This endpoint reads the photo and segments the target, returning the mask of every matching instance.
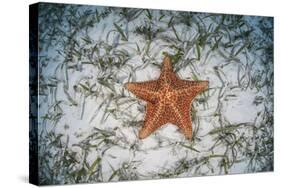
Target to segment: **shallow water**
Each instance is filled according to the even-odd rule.
[[[273,171],[273,18],[267,17],[229,15],[153,10],[131,9],[85,6],[41,4],[39,10],[39,70],[40,74],[39,97],[39,175],[41,184],[61,184],[180,177]],[[164,54],[169,54],[173,62],[174,71],[183,79],[196,80],[209,80],[209,89],[195,98],[192,105],[193,141],[186,140],[177,127],[167,123],[146,139],[138,140],[138,132],[142,125],[146,104],[124,89],[123,84],[129,81],[145,81],[158,78]]]

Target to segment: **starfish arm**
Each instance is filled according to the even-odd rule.
[[[161,113],[162,115],[164,111],[164,108],[162,104],[160,104],[155,107],[154,106],[152,103],[148,103],[147,106],[146,112],[144,125],[142,129],[139,132],[139,138],[142,139],[146,138],[147,137],[162,125],[165,124],[163,117],[161,117]]]
[[[146,125],[148,121],[150,121],[153,117],[155,113],[155,105],[154,107],[153,103],[149,102],[147,102],[145,115],[144,120],[144,124]]]
[[[185,81],[185,85],[181,85],[181,87],[177,89],[177,92],[176,90],[178,96],[185,95],[189,96],[190,97],[194,97],[207,88],[209,83],[208,81],[188,81],[182,80],[180,81]]]
[[[173,70],[171,61],[169,56],[165,56],[165,57],[162,63],[163,64],[162,67],[162,71],[172,71]]]
[[[159,79],[161,84],[166,83],[170,84],[173,83],[177,78],[177,77],[175,73],[173,71],[172,63],[169,57],[170,56],[166,56],[163,61],[161,71],[160,77]]]
[[[175,82],[173,83],[174,89],[179,89],[187,87],[192,87],[200,85],[206,85],[208,86],[209,81],[205,80],[206,81],[198,81],[186,80],[182,80],[177,77]]]
[[[135,95],[139,98],[146,101],[151,102],[155,102],[156,98],[157,90],[157,81],[155,80],[153,81],[139,82],[135,82],[127,83],[125,84],[125,88],[132,92]]]
[[[187,139],[191,140],[192,138],[192,124],[190,112],[191,107],[191,103],[187,101],[186,102],[182,101],[183,104],[177,105],[175,103],[171,104],[171,108],[173,112],[174,116],[173,115],[172,123],[177,125],[183,133]]]

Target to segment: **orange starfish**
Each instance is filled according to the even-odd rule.
[[[208,86],[209,81],[195,81],[181,80],[173,71],[173,70],[170,58],[166,56],[163,61],[161,72],[159,79],[150,81],[126,83],[124,87],[130,91],[139,98],[147,102],[146,108],[145,119],[143,128],[139,131],[139,138],[142,139],[147,137],[157,129],[161,126],[167,123],[171,123],[178,126],[185,136],[186,138],[191,140],[192,136],[192,128],[191,115],[190,115],[192,100],[201,92],[205,90]]]

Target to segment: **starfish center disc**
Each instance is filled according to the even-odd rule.
[[[175,92],[171,89],[164,89],[162,93],[161,91],[160,97],[159,97],[162,102],[166,104],[168,104],[172,103],[176,100],[176,96]]]

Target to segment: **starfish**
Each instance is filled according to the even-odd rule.
[[[146,106],[146,110],[144,124],[142,128],[139,132],[139,138],[142,139],[146,138],[160,127],[168,123],[171,123],[178,126],[187,139],[192,140],[192,132],[191,109],[192,102],[195,97],[200,93],[204,91],[208,86],[209,81],[197,81],[181,80],[173,71],[172,64],[170,58],[166,55],[163,61],[160,76],[157,80],[146,81],[142,82],[130,82],[125,84],[125,88],[127,89],[135,95],[140,99],[147,102]]]

